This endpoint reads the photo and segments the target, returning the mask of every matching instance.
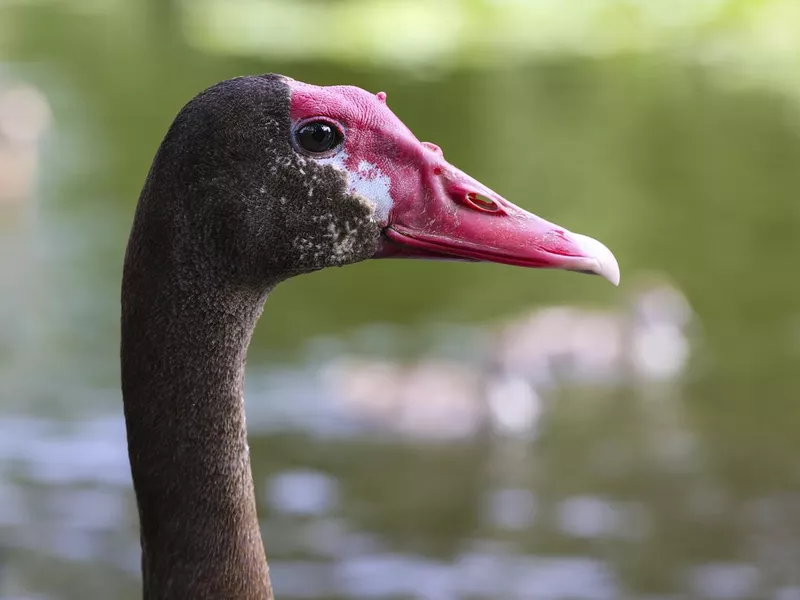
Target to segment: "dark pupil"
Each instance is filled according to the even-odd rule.
[[[305,125],[299,130],[298,136],[298,140],[303,149],[308,151],[317,153],[324,152],[330,149],[335,145],[337,136],[335,130],[329,124],[318,122]]]

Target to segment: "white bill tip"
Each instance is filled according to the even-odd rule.
[[[620,282],[620,270],[616,259],[613,254],[605,245],[593,238],[580,234],[572,233],[573,238],[586,253],[589,260],[587,266],[589,271],[601,276],[617,287]]]

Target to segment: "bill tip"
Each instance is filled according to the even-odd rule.
[[[593,238],[579,234],[573,234],[581,248],[586,253],[587,257],[592,259],[595,263],[591,271],[607,280],[615,286],[619,286],[621,276],[618,263],[614,255],[604,244]]]

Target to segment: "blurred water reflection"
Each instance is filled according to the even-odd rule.
[[[125,445],[117,367],[119,270],[133,206],[154,150],[175,112],[191,95],[216,80],[246,72],[278,71],[319,83],[348,82],[389,93],[389,103],[420,137],[440,143],[451,161],[536,213],[607,241],[620,259],[624,285],[617,291],[593,278],[480,265],[366,264],[287,282],[270,299],[248,359],[247,410],[262,525],[278,598],[771,599],[800,599],[800,351],[797,258],[800,145],[790,38],[767,39],[794,9],[786,1],[739,3],[742,15],[725,2],[681,4],[677,29],[655,24],[658,2],[645,10],[653,39],[606,35],[599,25],[582,39],[585,12],[566,17],[554,3],[513,3],[519,23],[499,42],[510,15],[472,3],[494,17],[478,54],[459,42],[424,48],[407,58],[394,47],[362,59],[339,40],[329,61],[298,37],[274,50],[202,35],[197,19],[227,4],[147,1],[73,4],[43,0],[0,7],[0,12],[0,202],[0,599],[137,598],[138,534]],[[525,12],[533,7],[559,25],[548,39],[581,46],[572,58],[543,57]],[[673,61],[682,37],[710,14],[725,32],[695,39],[698,61]],[[738,89],[730,67],[745,73],[777,56],[769,72],[771,92]],[[754,50],[752,62],[696,67],[733,39]],[[335,10],[320,3],[242,3],[228,16],[235,23],[251,9]],[[664,54],[615,56],[606,44],[665,50]],[[395,10],[450,11],[457,3],[428,6],[411,1]],[[424,67],[430,56],[448,57],[437,69]],[[443,40],[462,40],[467,27]]]

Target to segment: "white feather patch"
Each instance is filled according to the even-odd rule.
[[[383,222],[387,219],[394,202],[390,192],[391,188],[391,179],[386,175],[375,165],[365,160],[359,162],[357,170],[353,171],[346,167],[348,156],[346,152],[342,151],[333,156],[315,160],[322,164],[328,164],[346,173],[348,177],[349,191],[362,197],[375,206],[375,216]]]

